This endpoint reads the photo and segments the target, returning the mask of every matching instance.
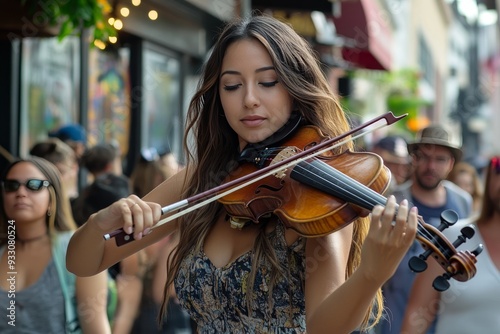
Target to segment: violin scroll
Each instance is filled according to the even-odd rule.
[[[445,210],[441,215],[441,223],[437,228],[425,223],[421,223],[426,232],[421,233],[417,238],[424,249],[424,252],[417,256],[412,257],[409,262],[409,266],[411,270],[418,273],[427,269],[427,265],[426,261],[431,255],[436,261],[445,271],[443,275],[436,278],[433,283],[433,287],[438,291],[445,291],[450,287],[449,279],[453,278],[458,281],[464,282],[474,277],[476,272],[475,264],[477,261],[476,257],[482,252],[483,248],[481,244],[473,251],[457,251],[457,247],[473,237],[475,233],[475,228],[471,225],[466,226],[461,229],[461,233],[453,243],[450,243],[442,233],[443,230],[455,224],[458,220],[458,214],[452,210]]]
[[[450,266],[445,273],[441,276],[437,276],[433,283],[433,286],[436,290],[441,292],[447,290],[450,286],[449,280],[453,278],[458,281],[464,282],[472,278],[476,274],[476,269],[474,265],[477,261],[476,257],[481,253],[483,249],[483,245],[479,244],[475,250],[471,252],[469,251],[463,251],[459,252],[451,258],[450,262]]]

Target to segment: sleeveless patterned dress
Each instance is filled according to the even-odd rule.
[[[297,333],[305,333],[305,297],[304,293],[305,273],[305,238],[300,238],[291,245],[287,245],[285,238],[285,227],[280,223],[273,232],[269,233],[268,237],[275,250],[279,263],[284,267],[284,272],[275,284],[271,297],[272,306],[269,302],[270,265],[261,262],[258,266],[258,270],[253,288],[253,298],[251,310],[248,309],[246,295],[248,290],[247,281],[254,259],[253,252],[249,251],[228,265],[220,268],[215,267],[202,250],[195,254],[194,249],[183,261],[175,281],[175,286],[178,298],[183,306],[197,323],[199,333],[207,334],[216,333],[280,333],[284,334]]]

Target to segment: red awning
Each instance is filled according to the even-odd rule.
[[[337,3],[341,8],[341,15],[337,17],[332,14],[334,10],[334,3],[330,0],[252,0],[252,8],[263,10],[267,9],[310,12],[313,11],[320,11],[333,21],[336,27],[337,35],[344,37],[348,40],[356,40],[355,46],[348,45],[343,47],[342,53],[344,59],[356,66],[362,68],[378,70],[390,70],[392,59],[391,55],[392,35],[387,16],[379,6],[375,0],[342,0]]]
[[[374,0],[359,0],[355,1],[341,1],[341,15],[337,17],[331,16],[334,22],[338,36],[345,37],[356,41],[355,46],[343,47],[342,54],[344,59],[362,68],[378,70],[389,70],[391,67],[392,57],[391,53],[392,41],[392,35],[387,16],[382,11]]]

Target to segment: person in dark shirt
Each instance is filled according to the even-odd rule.
[[[467,218],[472,212],[472,197],[465,191],[446,179],[456,161],[460,161],[462,154],[461,149],[449,140],[448,133],[444,128],[438,125],[431,125],[420,132],[416,141],[409,143],[407,147],[412,159],[413,171],[409,180],[396,188],[393,193],[397,200],[407,199],[410,203],[418,208],[419,214],[426,223],[436,226],[440,225],[440,217],[442,212],[448,209],[456,211],[460,218]],[[409,295],[416,273],[412,272],[408,265],[409,259],[423,252],[422,248],[416,240],[401,262],[392,278],[387,281],[382,289],[386,303],[386,309],[387,317],[380,322],[376,332],[382,334],[399,334]]]

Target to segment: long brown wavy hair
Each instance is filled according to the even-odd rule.
[[[28,159],[18,159],[11,163],[3,172],[1,180],[3,181],[11,169],[20,162],[27,162],[33,164],[47,179],[50,183],[48,190],[50,195],[49,208],[52,214],[46,218],[47,229],[52,242],[55,235],[59,232],[76,230],[76,224],[73,218],[69,198],[65,192],[61,182],[61,176],[59,171],[54,164],[42,158],[36,157],[32,157]],[[0,206],[0,247],[7,243],[8,218],[3,205]],[[0,195],[1,204],[4,202],[3,193],[1,190]]]
[[[293,98],[295,108],[302,116],[306,123],[317,126],[323,133],[334,136],[344,133],[350,128],[348,120],[329,84],[321,68],[315,53],[307,42],[286,24],[268,16],[254,16],[229,22],[219,36],[205,65],[197,89],[190,103],[187,118],[187,130],[184,140],[189,178],[186,182],[184,196],[188,197],[220,185],[236,166],[239,151],[237,134],[232,129],[225,118],[219,95],[219,82],[223,59],[228,48],[232,43],[244,39],[253,39],[259,41],[269,52],[279,81]],[[173,283],[182,261],[191,250],[199,251],[211,227],[223,210],[221,203],[212,203],[181,218],[178,245],[170,255],[167,265],[167,278],[163,303],[160,312],[160,321],[165,312],[169,288]],[[368,230],[368,220],[359,218],[354,224],[353,241],[346,270],[346,279],[355,271],[360,261],[360,248]],[[272,264],[272,279],[279,275],[281,269],[272,249],[265,240],[264,228],[260,233],[254,245],[255,263],[265,260]],[[382,311],[382,297],[380,289],[371,309],[367,311],[363,327],[369,326],[369,319],[379,319]],[[335,154],[352,148],[352,144],[336,148]],[[249,277],[250,283],[255,278]],[[251,294],[246,295],[251,299]]]
[[[500,170],[500,155],[498,156],[494,156],[490,159],[488,167],[486,169],[486,174],[484,178],[483,188],[484,192],[481,203],[481,211],[477,220],[477,224],[482,224],[489,220],[497,209],[496,204],[492,199],[490,193],[489,186],[493,173],[498,173]]]

